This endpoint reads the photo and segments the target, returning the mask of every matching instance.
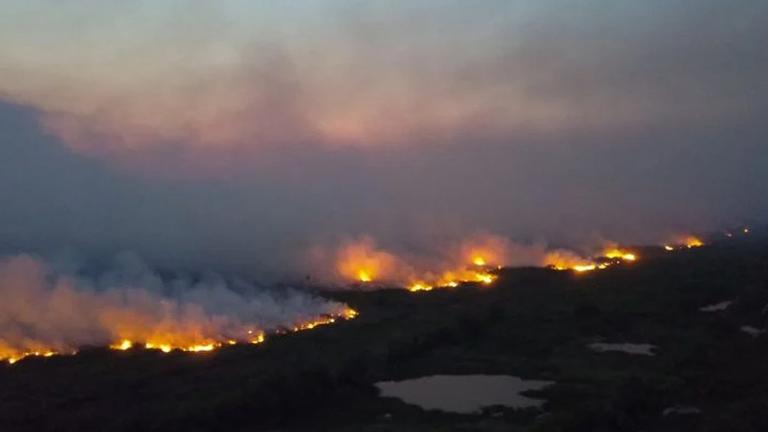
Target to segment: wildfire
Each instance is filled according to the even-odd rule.
[[[151,339],[144,342],[140,342],[124,338],[109,345],[109,349],[124,351],[130,350],[140,346],[148,350],[156,350],[166,353],[177,351],[197,353],[211,352],[225,345],[234,345],[242,343],[257,344],[263,343],[266,339],[266,332],[259,330],[248,330],[241,339],[211,340],[203,340],[188,344],[179,344],[172,341],[182,339],[182,335],[170,334],[155,336]],[[296,325],[289,330],[296,332],[313,329],[320,326],[334,323],[340,319],[349,320],[358,316],[358,312],[351,308],[347,308],[337,315],[321,316],[309,321],[303,322]],[[59,352],[51,350],[20,352],[10,350],[4,351],[0,346],[0,360],[6,360],[9,364],[13,364],[27,357],[49,357],[62,354],[74,355],[77,351],[69,352]]]
[[[592,271],[596,269],[598,265],[592,264],[588,264],[586,265],[576,265],[572,267],[572,271],[573,270],[577,272],[583,272]]]
[[[430,291],[436,288],[454,288],[464,283],[479,283],[485,285],[490,285],[497,279],[497,275],[491,272],[485,259],[476,255],[469,264],[457,264],[457,269],[445,271],[438,277],[426,277],[419,279],[413,281],[407,285],[407,289],[412,292],[426,291]]]
[[[564,250],[556,250],[548,253],[544,260],[544,265],[554,270],[563,271],[573,271],[578,273],[582,273],[606,269],[612,265],[619,264],[623,262],[634,262],[639,259],[638,255],[634,252],[614,246],[606,249],[598,256],[594,258],[583,258],[570,251]]]
[[[370,269],[376,269],[376,281],[383,285],[400,286],[412,292],[426,292],[443,288],[454,288],[464,284],[492,285],[498,279],[498,270],[502,269],[502,264],[537,265],[561,271],[584,273],[605,269],[611,266],[639,261],[640,257],[636,251],[612,244],[590,257],[585,257],[566,249],[549,250],[543,244],[524,245],[514,244],[500,237],[491,235],[472,236],[457,247],[444,247],[448,252],[437,256],[442,264],[434,265],[435,257],[422,257],[414,258],[406,255],[398,256],[390,252],[377,248],[375,243],[370,237],[362,237],[355,242],[343,244],[336,255],[337,276],[341,276],[346,281],[354,284],[371,280]]]
[[[500,265],[504,260],[506,244],[504,240],[494,236],[484,235],[473,237],[450,250],[450,254],[437,266],[431,260],[426,264],[419,260],[404,256],[399,256],[378,247],[372,238],[365,236],[349,241],[344,242],[336,252],[335,263],[336,275],[351,283],[371,283],[377,286],[389,284],[403,287],[413,292],[429,291],[439,288],[454,288],[464,283],[492,284],[497,277],[493,269],[501,269]]]
[[[637,255],[630,251],[625,250],[618,248],[609,248],[603,252],[603,257],[609,259],[613,259],[625,261],[633,262],[637,260]]]
[[[133,342],[127,339],[123,339],[123,340],[116,344],[114,344],[110,345],[110,348],[116,350],[127,350],[132,348],[133,346]]]
[[[374,282],[378,282],[389,277],[394,271],[402,265],[395,256],[378,248],[374,240],[369,237],[362,237],[357,239],[347,241],[338,251],[336,259],[336,272],[345,279],[365,284],[370,284]]]
[[[436,279],[431,283],[421,280],[414,281],[407,285],[407,289],[412,292],[430,291],[436,288],[455,288],[464,283],[478,283],[486,285],[492,284],[497,278],[497,276],[483,269],[465,269],[461,270],[445,272],[443,276]]]
[[[412,292],[426,291],[430,291],[434,289],[434,287],[430,285],[426,284],[422,282],[418,282],[411,284],[408,288],[408,290]]]
[[[363,283],[373,282],[373,279],[368,271],[364,269],[362,269],[358,271],[358,280]]]
[[[598,264],[592,260],[586,259],[568,250],[555,250],[546,254],[543,261],[544,266],[559,271],[567,271],[571,270],[580,273],[592,271],[598,268]]]
[[[697,237],[688,235],[680,238],[676,243],[672,244],[666,244],[663,246],[665,250],[671,252],[680,249],[690,249],[705,246],[705,244],[702,240]]]
[[[13,364],[26,357],[31,357],[35,356],[40,357],[50,357],[58,354],[52,351],[40,352],[34,351],[30,352],[19,353],[14,356],[8,357],[7,360],[9,364]]]

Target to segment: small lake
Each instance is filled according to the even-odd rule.
[[[658,348],[657,346],[650,344],[624,343],[593,343],[587,346],[592,350],[598,352],[621,352],[636,355],[641,355],[654,356],[655,352]]]
[[[397,382],[391,381],[375,383],[381,392],[381,396],[399,398],[405,403],[417,405],[426,410],[437,410],[467,414],[480,412],[483,407],[493,406],[497,405],[516,408],[540,407],[546,401],[524,396],[519,393],[531,390],[539,390],[555,383],[550,381],[526,380],[513,376],[499,375],[436,375]]]

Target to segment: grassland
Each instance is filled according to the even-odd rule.
[[[762,309],[768,302],[768,242],[761,239],[742,239],[671,253],[653,247],[641,251],[641,261],[585,275],[531,268],[501,270],[498,281],[490,287],[468,285],[455,289],[412,294],[397,289],[371,292],[334,292],[326,295],[348,303],[361,313],[357,319],[305,332],[271,337],[262,345],[234,346],[203,354],[168,353],[140,350],[116,352],[100,348],[86,349],[74,357],[29,358],[12,366],[0,366],[0,431],[246,431],[264,430],[415,431],[766,431],[768,422],[768,336],[752,337],[739,329],[746,324],[760,329],[765,325]],[[475,416],[423,411],[394,399],[379,397],[373,384],[378,381],[438,374],[509,374],[527,378],[553,380],[559,383],[535,395],[549,400],[542,410],[493,407]],[[659,346],[656,356],[634,356],[621,353],[595,353],[585,346],[596,341],[650,343]],[[662,415],[665,407],[688,404],[702,409],[695,415]],[[708,313],[699,310],[702,306],[734,299],[729,309]]]

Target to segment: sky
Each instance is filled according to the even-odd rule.
[[[600,238],[626,242],[657,242],[674,233],[716,229],[733,224],[765,220],[768,209],[768,123],[768,48],[768,3],[758,0],[650,0],[636,3],[601,0],[363,1],[299,0],[287,2],[146,0],[128,2],[85,0],[6,0],[0,24],[0,249],[11,251],[69,250],[95,255],[130,250],[161,264],[209,268],[265,277],[301,271],[308,249],[367,234],[390,248],[427,252],[477,232],[495,233],[517,241],[574,246]]]

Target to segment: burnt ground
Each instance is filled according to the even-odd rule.
[[[412,294],[401,290],[331,293],[332,298],[347,302],[361,313],[357,319],[311,331],[271,337],[262,345],[234,346],[203,354],[169,353],[140,350],[117,352],[95,348],[70,357],[31,358],[0,367],[0,431],[250,431],[267,430],[300,431],[328,430],[351,431],[764,431],[768,429],[768,335],[753,337],[739,330],[744,324],[760,328],[766,323],[761,311],[768,302],[768,242],[763,239],[740,239],[670,254],[654,247],[643,251],[640,262],[583,275],[539,269],[504,269],[493,287],[465,286],[455,289]],[[379,397],[373,382],[437,374],[510,374],[526,378],[554,380],[557,384],[534,395],[548,400],[542,409],[516,410],[494,406],[475,416],[428,412],[393,399]],[[650,343],[659,347],[656,357],[591,352],[585,345],[596,341]],[[662,415],[665,408],[676,405],[699,406],[700,415]],[[734,299],[728,310],[711,313],[700,312],[702,306]]]

